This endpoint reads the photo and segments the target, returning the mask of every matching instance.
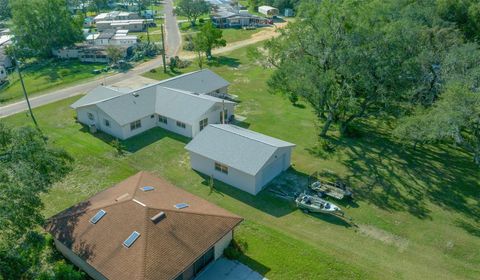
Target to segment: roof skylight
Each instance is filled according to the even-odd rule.
[[[150,186],[143,186],[145,187],[141,187],[140,189],[145,192],[147,191],[151,191],[155,189],[154,187]]]
[[[181,209],[189,207],[189,204],[185,203],[177,203],[179,204],[175,204],[174,207],[178,209]]]
[[[92,224],[96,224],[106,213],[107,212],[102,209],[98,211],[90,220],[90,221]]]
[[[138,238],[140,235],[141,234],[136,231],[133,231],[131,235],[123,242],[123,245],[128,248],[130,248],[133,244]]]

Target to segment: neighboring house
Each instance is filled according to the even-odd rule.
[[[114,279],[118,280],[125,279],[162,279],[189,280],[194,278],[209,264],[219,258],[232,239],[235,227],[244,219],[146,172],[140,172],[114,186],[99,193],[87,200],[57,214],[47,220],[45,229],[53,235],[56,247],[65,257],[95,280]]]
[[[95,21],[94,22],[94,18],[90,17],[85,17],[84,20],[83,26],[87,28],[88,28],[92,27]]]
[[[285,8],[284,12],[284,16],[287,17],[292,17],[294,16],[294,12],[293,9],[289,8]]]
[[[101,33],[89,34],[86,39],[87,43],[97,46],[114,46],[131,47],[137,43],[137,35],[128,35],[128,30],[107,30]]]
[[[78,121],[121,139],[126,139],[155,127],[160,127],[187,137],[194,137],[210,123],[219,123],[226,121],[232,117],[235,103],[205,94],[194,93],[166,87],[162,82],[134,90],[124,90],[100,86],[95,89],[71,105],[76,111]],[[212,86],[211,90],[216,89]]]
[[[241,10],[237,12],[235,11],[224,9],[220,9],[212,14],[211,17],[212,22],[215,26],[219,28],[242,27],[249,27],[253,26],[254,27],[265,26],[271,24],[271,20],[248,13],[249,12],[245,10]]]
[[[208,176],[212,176],[216,179],[226,183],[254,195],[261,191],[263,187],[278,175],[290,167],[292,148],[296,145],[266,135],[236,126],[227,124],[217,124],[208,126],[191,141],[184,149],[189,150],[191,165],[192,169],[196,170]]]
[[[9,56],[7,55],[6,54],[6,48],[12,43],[11,39],[14,37],[11,35],[1,35],[0,38],[0,66],[2,66],[5,68],[9,68],[13,66],[12,62]]]
[[[78,44],[73,47],[67,47],[60,49],[53,50],[52,53],[55,56],[61,59],[78,59],[83,62],[98,63],[108,63],[109,61],[106,50],[106,46],[93,46],[89,44]],[[126,57],[127,53],[127,46],[118,46],[123,52],[123,57]]]
[[[259,6],[258,8],[258,12],[270,18],[275,17],[279,15],[279,10],[276,8],[269,6]]]
[[[106,30],[115,29],[117,30],[120,29],[128,30],[134,32],[140,32],[145,30],[147,26],[148,25],[152,25],[154,20],[150,19],[131,19],[129,20],[106,20],[98,21],[96,22],[96,26],[97,30],[101,32]]]
[[[117,11],[113,11],[111,12],[98,14],[94,19],[94,22],[104,21],[111,20],[125,20],[136,19],[140,19],[138,13],[130,12]]]

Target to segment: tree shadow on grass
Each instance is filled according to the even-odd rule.
[[[478,225],[476,226],[463,220],[456,220],[455,224],[459,227],[463,229],[467,232],[473,236],[480,237],[480,228]]]
[[[207,65],[210,67],[215,67],[226,66],[234,68],[237,68],[241,64],[239,59],[231,57],[221,56],[216,56],[207,62]]]
[[[468,204],[467,200],[478,198],[480,194],[478,178],[478,169],[468,160],[469,156],[460,155],[450,147],[443,145],[421,147],[414,150],[409,147],[403,147],[390,139],[389,135],[380,131],[364,128],[366,137],[354,140],[343,138],[333,140],[338,149],[347,156],[343,158],[343,163],[351,173],[343,179],[352,187],[357,200],[364,201],[387,211],[405,211],[418,218],[423,219],[431,218],[430,211],[427,207],[427,201],[447,209],[459,212],[470,218],[477,218],[480,214],[480,209]]]

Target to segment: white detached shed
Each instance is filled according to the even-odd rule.
[[[191,168],[207,175],[212,175],[216,179],[255,195],[263,189],[263,187],[278,175],[290,167],[292,149],[295,145],[291,143],[281,140],[256,132],[236,126],[227,124],[213,124],[208,126],[193,139],[185,148],[190,152]]]

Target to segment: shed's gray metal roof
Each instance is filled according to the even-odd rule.
[[[236,126],[227,124],[210,124],[201,132],[185,147],[187,150],[200,155],[221,163],[251,175],[256,175],[266,163],[270,159],[277,149],[285,147],[294,147],[294,144],[278,139],[256,132]]]
[[[121,90],[114,88],[102,86],[99,86],[94,89],[87,94],[69,106],[74,109],[75,109],[86,106],[95,104],[99,102],[119,96],[125,94],[125,92]]]
[[[210,70],[208,69],[205,69],[197,71],[188,73],[165,80],[161,81],[157,84],[165,87],[178,89],[195,93],[203,94],[212,92],[218,89],[228,86],[229,82],[224,79]]]

